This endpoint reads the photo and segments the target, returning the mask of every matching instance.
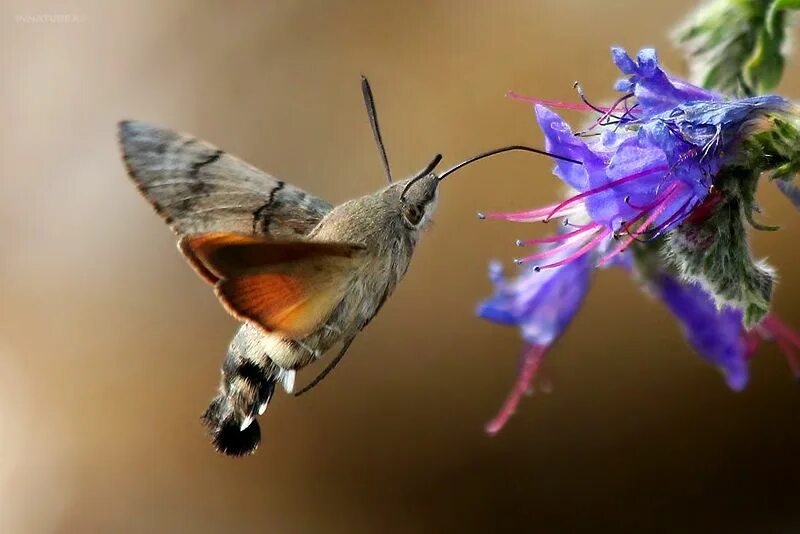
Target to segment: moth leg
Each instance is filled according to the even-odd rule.
[[[294,395],[296,396],[300,396],[314,388],[317,385],[334,369],[342,359],[346,353],[349,347],[355,338],[355,334],[344,341],[339,353],[337,355],[325,369],[310,383]]]
[[[323,324],[325,325],[322,325],[322,328],[337,335],[341,335],[342,334],[342,330],[336,327],[327,324]]]
[[[295,339],[294,342],[305,350],[315,358],[313,359],[317,359],[321,356],[321,352],[317,349],[312,349],[311,347],[304,343],[300,340]]]

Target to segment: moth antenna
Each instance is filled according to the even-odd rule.
[[[484,152],[469,158],[451,167],[443,172],[439,177],[439,181],[443,180],[446,176],[468,165],[485,158],[505,152],[518,150],[531,152],[551,157],[563,161],[583,165],[583,162],[569,157],[556,154],[537,148],[521,145],[511,145]]]
[[[365,104],[369,118],[374,137],[380,153],[387,178],[390,184],[392,181],[392,176],[387,154],[382,138],[379,126],[376,108],[372,91],[368,79],[362,75],[361,79],[362,81],[361,86]]]
[[[442,154],[437,154],[427,166],[410,180],[403,189],[400,196],[400,200],[403,201],[405,200],[405,196],[410,187],[417,181],[423,178],[432,172],[442,159]]]

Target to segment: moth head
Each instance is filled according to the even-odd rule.
[[[423,229],[428,225],[438,202],[438,190],[439,178],[432,168],[442,156],[437,156],[430,166],[415,176],[397,184],[400,190],[400,194],[398,198],[400,213],[404,224],[409,227]]]

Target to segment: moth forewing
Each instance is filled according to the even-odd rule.
[[[142,122],[134,121],[119,122],[119,138],[129,175],[154,208],[179,236],[217,232],[232,232],[281,238],[297,238],[305,236],[332,208],[330,204],[294,186],[265,173],[212,145],[195,138]]]

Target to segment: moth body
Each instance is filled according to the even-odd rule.
[[[202,278],[212,285],[225,308],[242,322],[227,350],[219,390],[202,417],[217,450],[235,456],[253,452],[261,439],[257,416],[263,414],[279,384],[291,393],[297,372],[337,345],[342,345],[334,365],[343,355],[357,334],[370,322],[406,272],[421,231],[428,225],[436,205],[439,178],[433,172],[391,184],[379,191],[332,207],[329,203],[253,167],[215,147],[191,137],[140,122],[122,122],[119,134],[128,171],[139,189],[179,237],[179,249]]]
[[[269,333],[249,323],[241,325],[230,345],[223,368],[220,389],[203,418],[211,431],[217,448],[230,454],[241,454],[256,446],[260,437],[260,430],[254,416],[263,414],[278,383],[286,384],[286,377],[312,363],[338,343],[351,341],[372,319],[407,271],[419,234],[428,224],[436,206],[437,194],[435,174],[415,184],[409,199],[421,215],[416,224],[409,222],[398,197],[407,181],[396,183],[377,193],[346,202],[332,210],[309,234],[306,239],[312,241],[348,242],[362,245],[365,251],[362,261],[349,274],[343,299],[337,304],[326,321],[308,335],[299,339],[291,339],[278,332]],[[284,387],[288,394],[292,387]]]

